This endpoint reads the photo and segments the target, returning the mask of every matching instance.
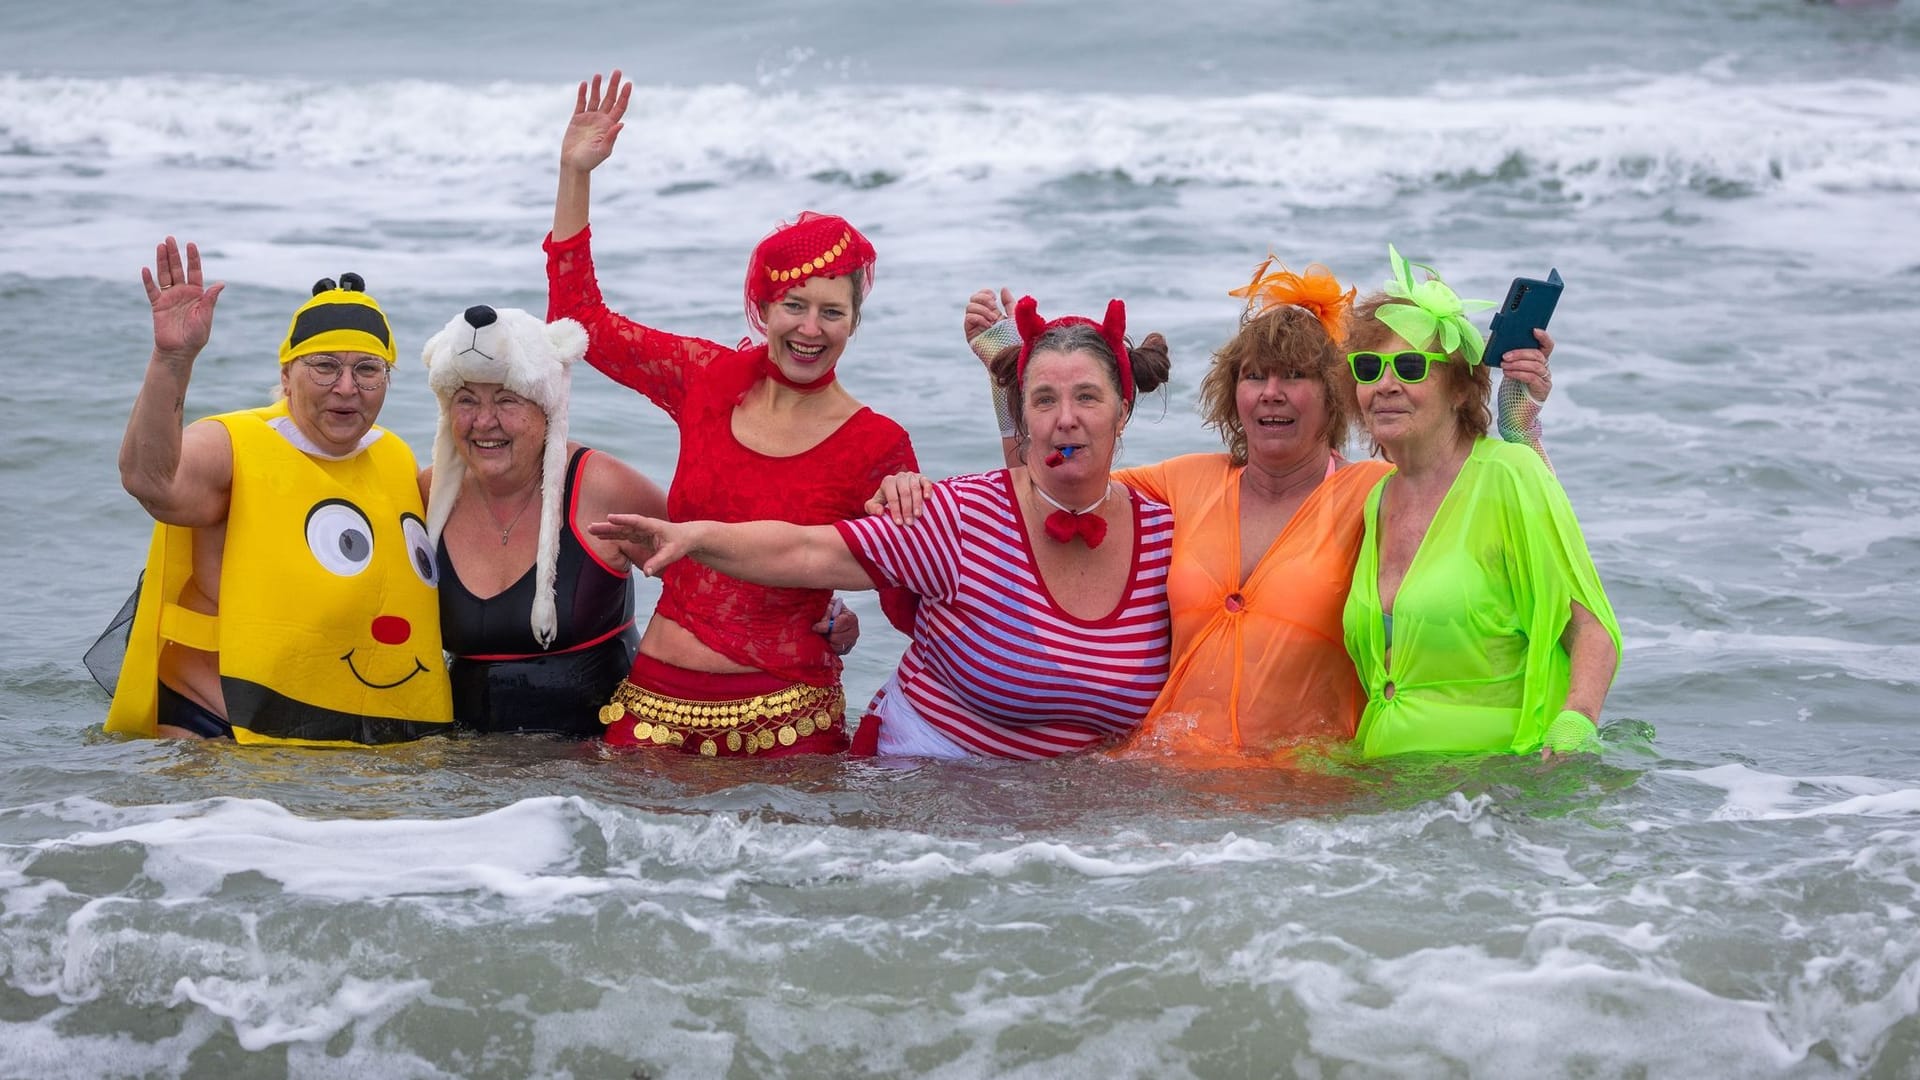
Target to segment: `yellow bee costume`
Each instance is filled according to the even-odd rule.
[[[446,729],[453,713],[439,630],[436,563],[427,537],[414,457],[402,439],[375,426],[360,452],[338,460],[302,451],[282,432],[294,424],[284,401],[268,407],[215,416],[232,438],[233,474],[216,616],[191,612],[177,603],[192,574],[193,529],[156,524],[124,661],[105,729],[112,732],[152,736],[156,728],[159,654],[165,641],[216,652],[227,715],[237,742],[343,746],[403,741]],[[393,356],[390,333],[369,339],[369,308],[382,333],[386,322],[370,298],[328,285],[296,315],[281,360],[332,348]],[[339,317],[316,308],[346,309]]]

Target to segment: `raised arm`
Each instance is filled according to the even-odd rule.
[[[1004,464],[1011,469],[1023,464],[1021,457],[1021,439],[1012,419],[1008,403],[1008,390],[992,380],[990,368],[994,359],[1007,348],[1020,343],[1009,313],[1013,303],[1011,291],[1002,287],[997,298],[992,289],[980,289],[969,298],[963,319],[963,331],[969,347],[989,373],[993,405],[1001,439]]]
[[[1545,449],[1539,416],[1551,389],[1550,357],[1554,347],[1554,339],[1543,329],[1536,329],[1534,333],[1540,348],[1511,350],[1502,357],[1502,378],[1497,397],[1497,430],[1504,441],[1526,445],[1538,455],[1552,472],[1553,466]]]
[[[232,482],[232,447],[225,426],[205,421],[183,430],[184,400],[194,361],[210,337],[213,313],[224,283],[204,287],[199,253],[195,244],[187,244],[184,262],[178,242],[170,236],[156,248],[155,267],[141,270],[153,317],[154,343],[143,381],[131,413],[118,458],[122,484],[158,522],[195,528],[218,524],[227,516]]]
[[[579,85],[574,110],[562,140],[553,232],[545,241],[549,294],[548,321],[571,317],[588,331],[589,346],[585,359],[597,370],[647,397],[677,419],[690,377],[733,351],[714,342],[669,333],[646,326],[610,310],[601,291],[593,261],[588,214],[591,172],[608,158],[621,130],[631,94],[631,84],[623,84],[616,69],[603,90],[599,74]]]
[[[623,119],[631,97],[632,83],[622,84],[620,71],[616,68],[608,78],[603,95],[601,75],[597,74],[579,85],[574,111],[563,138],[558,188],[553,221],[553,237],[557,242],[569,239],[587,227],[589,220],[590,173],[609,156],[624,125]]]
[[[834,526],[803,526],[777,521],[730,523],[707,521],[677,523],[629,514],[615,514],[588,527],[595,537],[651,547],[655,553],[640,566],[644,575],[653,576],[682,557],[689,557],[728,576],[743,581],[767,586],[828,589],[843,591],[874,589],[874,584]]]

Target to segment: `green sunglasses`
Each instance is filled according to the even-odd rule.
[[[1372,384],[1380,381],[1390,363],[1397,380],[1405,385],[1423,382],[1428,377],[1432,362],[1449,362],[1445,353],[1408,350],[1390,354],[1373,351],[1357,351],[1348,354],[1347,359],[1356,382],[1360,384]]]

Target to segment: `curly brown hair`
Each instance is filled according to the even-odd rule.
[[[1485,364],[1468,364],[1463,347],[1447,353],[1449,361],[1434,366],[1430,375],[1442,390],[1450,396],[1460,391],[1461,400],[1455,411],[1456,421],[1462,430],[1475,439],[1488,435],[1492,426],[1491,398],[1492,394],[1491,372]],[[1380,292],[1361,299],[1354,307],[1344,348],[1348,352],[1379,349],[1397,337],[1396,332],[1378,319],[1377,315],[1382,306],[1405,303]],[[1358,416],[1357,390],[1352,405]],[[1348,384],[1353,383],[1349,371]],[[1373,449],[1380,449],[1376,441]]]
[[[1238,413],[1236,391],[1238,382],[1247,376],[1305,378],[1318,382],[1326,416],[1325,440],[1336,451],[1346,444],[1357,407],[1351,375],[1336,344],[1318,319],[1306,309],[1291,305],[1277,306],[1244,323],[1236,334],[1214,354],[1213,360],[1199,387],[1199,410],[1205,423],[1221,434],[1233,463],[1244,466],[1248,455],[1246,433]]]

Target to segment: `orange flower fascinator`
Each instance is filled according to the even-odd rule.
[[[1255,271],[1248,285],[1230,291],[1229,295],[1246,298],[1246,309],[1242,317],[1243,324],[1277,307],[1288,305],[1298,306],[1312,313],[1335,342],[1342,342],[1351,306],[1358,290],[1350,287],[1342,291],[1340,284],[1328,268],[1320,264],[1309,264],[1303,273],[1292,272],[1283,265],[1269,273],[1278,258],[1270,255]]]

